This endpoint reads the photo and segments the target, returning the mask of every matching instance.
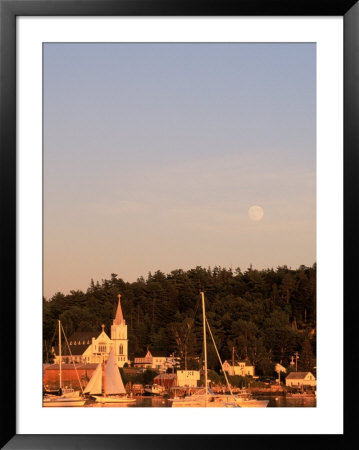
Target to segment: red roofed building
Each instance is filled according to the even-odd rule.
[[[157,384],[164,387],[168,387],[177,386],[177,375],[175,374],[169,374],[165,373],[156,376],[153,381],[154,384]]]
[[[64,387],[71,387],[76,390],[80,389],[79,378],[83,388],[86,386],[89,380],[96,369],[98,364],[65,364],[67,363],[61,365],[62,378],[62,382]],[[57,389],[59,386],[59,364],[45,364],[43,370],[44,373],[43,378],[43,384],[49,389]]]

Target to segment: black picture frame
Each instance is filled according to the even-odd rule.
[[[359,0],[338,0],[331,2],[320,0],[238,0],[232,3],[227,1],[147,0],[0,0],[0,140],[1,252],[3,262],[2,277],[3,282],[1,340],[3,345],[2,358],[6,371],[2,385],[1,402],[3,413],[1,432],[1,446],[7,449],[152,449],[170,449],[195,448],[202,445],[208,448],[228,446],[234,448],[257,445],[266,448],[316,448],[325,441],[326,448],[350,448],[350,438],[354,430],[355,414],[344,414],[344,435],[285,435],[261,435],[112,435],[16,435],[16,302],[17,283],[16,266],[16,98],[16,17],[21,16],[342,16],[344,20],[344,268],[345,370],[345,387],[344,398],[345,412],[350,406],[350,386],[354,386],[354,375],[355,357],[350,347],[354,336],[355,309],[356,305],[354,285],[356,277],[356,261],[358,245],[358,220],[356,216],[356,193],[358,189],[359,155]]]

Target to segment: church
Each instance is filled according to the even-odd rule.
[[[101,333],[96,337],[95,332],[76,332],[68,338],[69,350],[67,345],[63,345],[62,358],[63,363],[75,361],[75,362],[84,364],[91,363],[100,363],[107,359],[111,349],[114,348],[116,361],[118,367],[123,367],[125,363],[129,363],[128,356],[128,349],[127,326],[122,314],[121,301],[121,296],[119,293],[118,298],[118,304],[116,314],[111,327],[111,338],[105,333],[103,324]],[[54,347],[55,363],[59,363],[58,347]]]

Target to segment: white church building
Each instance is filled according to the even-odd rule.
[[[107,359],[111,349],[114,348],[116,360],[118,367],[123,367],[125,363],[129,363],[128,356],[128,349],[127,326],[123,317],[120,299],[122,295],[118,294],[118,304],[115,318],[111,327],[111,339],[104,330],[105,326],[103,324],[101,333],[96,337],[93,332],[76,332],[68,338],[70,353],[67,345],[63,345],[61,361],[66,362],[71,362],[72,358],[75,362],[82,363],[100,363]],[[58,347],[54,347],[55,363],[59,363]]]

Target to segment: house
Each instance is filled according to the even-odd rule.
[[[123,317],[120,300],[121,296],[119,293],[118,298],[118,304],[115,318],[111,327],[111,339],[104,330],[105,325],[102,325],[102,331],[98,336],[96,332],[76,332],[69,337],[68,342],[69,346],[63,344],[62,351],[62,362],[69,363],[73,361],[79,363],[100,363],[107,359],[112,347],[115,351],[115,356],[118,367],[123,367],[125,363],[128,363],[128,350],[127,327],[126,323]],[[52,349],[55,357],[55,363],[59,363],[59,350],[57,346]]]
[[[254,376],[255,374],[255,367],[249,364],[248,361],[241,361],[235,360],[230,362],[226,360],[223,364],[223,370],[227,372],[231,376],[235,375],[244,376]]]
[[[200,378],[200,371],[190,370],[177,370],[177,386],[184,387],[196,387]]]
[[[160,372],[165,372],[169,368],[175,367],[177,364],[177,360],[172,356],[167,356],[165,352],[155,351],[150,351],[148,348],[145,357],[135,356],[134,361],[134,366],[146,369],[154,369]]]
[[[275,366],[274,370],[278,373],[277,383],[279,384],[281,383],[280,378],[281,371],[282,373],[286,373],[287,371],[285,367],[278,363]]]
[[[151,354],[148,349],[147,352],[145,356],[144,357],[137,355],[134,356],[134,367],[146,369],[148,369],[152,368],[152,354]]]
[[[286,386],[290,387],[299,388],[307,387],[311,386],[312,387],[316,386],[316,380],[314,376],[311,372],[292,372],[290,373],[289,373],[285,380]]]

